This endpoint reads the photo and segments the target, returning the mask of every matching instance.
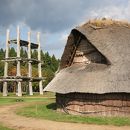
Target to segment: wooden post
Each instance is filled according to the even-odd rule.
[[[28,32],[28,59],[30,59],[31,59],[31,32]],[[28,75],[31,79],[32,75],[32,68],[31,61],[29,60],[28,65]],[[32,82],[29,81],[29,95],[33,95]]]
[[[7,30],[6,37],[6,49],[5,58],[8,58],[9,56],[9,30]],[[9,62],[5,61],[4,70],[4,77],[7,77],[8,75],[8,63]],[[3,85],[3,96],[7,96],[7,82],[4,82]]]
[[[38,47],[38,60],[41,61],[41,53],[40,40],[40,33],[38,31],[37,35],[37,39]],[[42,80],[40,80],[39,83],[39,91],[41,95],[43,95],[43,91]],[[41,69],[41,62],[39,62],[38,65],[38,70],[39,78],[43,77],[42,76]]]
[[[17,58],[20,58],[20,34],[19,27],[17,27]],[[20,65],[20,61],[17,61],[17,76],[21,76]],[[18,96],[22,96],[21,82],[18,81]]]

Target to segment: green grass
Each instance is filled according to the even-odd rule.
[[[22,97],[54,97],[55,95],[55,93],[49,92],[44,92],[44,94],[42,95],[39,94],[39,92],[34,92],[34,95],[31,96],[25,93],[24,92]],[[14,93],[8,93],[8,96],[6,97],[16,97],[18,96]],[[2,94],[3,93],[0,93],[0,97],[3,97]]]
[[[44,119],[56,121],[68,122],[83,123],[91,124],[106,125],[110,125],[123,126],[127,125],[130,126],[130,116],[129,118],[121,117],[123,118],[119,117],[108,118],[102,117],[87,117],[77,116],[61,113],[57,112],[56,109],[55,99],[53,98],[48,98],[50,97],[54,97],[54,94],[52,93],[46,93],[42,96],[37,96],[37,92],[34,96],[26,96],[26,95],[22,97],[17,97],[11,94],[10,95],[9,97],[0,97],[0,105],[7,105],[19,103],[26,102],[38,102],[34,105],[32,105],[21,108],[16,111],[17,114],[20,115],[28,117],[31,117]],[[0,123],[0,130],[11,130],[7,128],[4,128]]]
[[[51,101],[48,102],[50,103],[44,104],[39,104],[33,105],[26,107],[22,108],[16,112],[18,115],[22,115],[22,116],[38,118],[50,120],[63,122],[67,122],[84,123],[90,124],[107,125],[124,126],[126,125],[130,126],[130,118],[122,117],[113,117],[109,118],[103,117],[89,117],[77,116],[61,113],[57,112],[56,109],[56,104]]]
[[[7,105],[19,103],[28,102],[38,102],[47,101],[50,99],[42,98],[23,98],[25,97],[21,98],[16,98],[18,97],[14,98],[0,98],[0,106],[3,105]]]
[[[0,125],[0,130],[14,130],[9,128],[8,128],[4,126],[1,124]]]
[[[54,93],[47,92],[42,95],[37,94],[39,93],[35,93],[33,96],[23,95],[23,97],[19,97],[11,93],[9,93],[9,96],[5,97],[4,98],[1,93],[0,97],[0,105],[7,105],[16,103],[29,102],[36,102],[41,101],[45,101],[49,100],[45,98],[55,98],[54,94],[55,95]]]

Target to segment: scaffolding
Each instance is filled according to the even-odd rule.
[[[40,38],[40,34],[38,31],[37,36],[37,43],[31,43],[31,32],[28,32],[28,40],[26,41],[20,39],[20,31],[18,26],[17,29],[17,39],[13,40],[10,40],[9,34],[10,36],[10,32],[11,31],[7,30],[6,37],[6,47],[5,58],[2,60],[5,62],[4,69],[4,76],[0,78],[0,81],[3,82],[3,96],[7,96],[8,94],[8,88],[7,86],[9,81],[14,82],[18,83],[17,84],[17,94],[18,96],[22,96],[22,85],[21,83],[26,81],[27,83],[28,81],[29,91],[29,95],[33,95],[32,82],[39,82],[39,91],[42,96],[43,92],[42,80],[43,80],[41,69],[41,55]],[[16,68],[16,76],[8,76],[8,67],[10,62],[15,62],[17,63]],[[15,57],[9,57],[9,45],[13,43],[17,45],[17,56]],[[20,63],[24,61],[27,62],[28,66],[28,75],[26,76],[22,76],[20,67],[21,69]],[[34,63],[38,65],[38,77],[32,77],[32,64]],[[20,56],[20,49],[22,46],[27,47],[27,53],[28,51],[27,58],[24,58]],[[37,49],[38,51],[38,55],[37,59],[35,59],[31,58],[31,50],[33,49]]]

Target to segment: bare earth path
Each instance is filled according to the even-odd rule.
[[[17,108],[19,108],[23,106],[23,105],[27,105],[29,103],[24,103],[22,104],[17,104],[1,106],[0,109],[0,122],[4,124],[6,126],[10,128],[12,128],[18,130],[130,130],[130,127],[126,126],[122,127],[111,126],[95,125],[82,124],[70,123],[57,122],[51,121],[40,119],[29,118],[20,116],[15,114],[16,107]]]

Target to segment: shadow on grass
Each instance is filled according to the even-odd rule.
[[[57,109],[57,107],[56,103],[53,103],[49,104],[46,106],[48,109],[55,110]]]

